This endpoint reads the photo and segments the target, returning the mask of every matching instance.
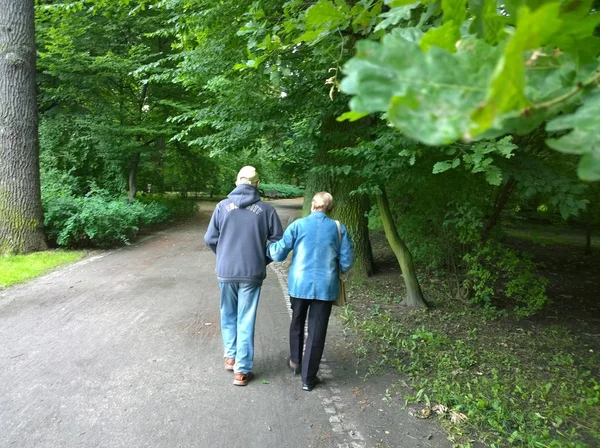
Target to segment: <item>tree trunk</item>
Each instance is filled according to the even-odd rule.
[[[128,203],[132,203],[135,199],[137,191],[137,174],[139,165],[140,157],[140,152],[136,152],[133,157],[130,167],[129,178],[129,184]]]
[[[25,253],[47,249],[43,228],[40,183],[39,160],[38,117],[36,100],[35,67],[36,61],[34,15],[34,0],[0,0],[0,253]]]
[[[381,217],[386,237],[399,263],[408,294],[402,303],[406,306],[412,308],[426,308],[427,306],[422,293],[415,271],[411,253],[399,236],[391,212],[385,189],[381,186],[381,193],[377,195],[377,202]]]
[[[482,233],[481,242],[484,243],[488,240],[493,230],[500,221],[501,215],[517,184],[517,181],[513,178],[512,178],[499,189],[496,195],[492,212],[485,225]]]
[[[130,167],[128,183],[129,188],[128,199],[128,203],[132,203],[135,199],[135,196],[137,192],[137,176],[140,158],[141,154],[138,150],[134,155],[131,162]],[[147,82],[142,85],[140,100],[139,105],[140,121],[143,121],[144,107],[147,96],[148,90],[148,84]],[[138,136],[136,139],[138,143],[142,141],[142,137]]]
[[[586,234],[585,255],[592,255],[592,237],[593,215],[592,210],[593,204],[590,203],[586,215]]]
[[[374,260],[372,252],[372,247],[370,242],[367,216],[370,210],[370,201],[367,195],[351,195],[350,193],[358,187],[358,182],[347,179],[347,181],[338,184],[334,190],[338,203],[343,206],[334,206],[332,217],[344,223],[352,237],[354,245],[354,270],[362,275],[367,277],[372,275],[374,270]]]
[[[369,203],[368,198],[358,195],[350,195],[351,191],[355,189],[357,185],[348,178],[337,181],[333,181],[330,176],[319,173],[310,173],[306,184],[303,211],[303,215],[309,214],[311,201],[314,194],[320,191],[327,191],[331,193],[334,199],[334,207],[331,217],[340,221],[346,226],[354,246],[354,259],[353,272],[363,276],[370,276],[373,272],[374,264],[366,214],[369,210]]]
[[[347,176],[337,176],[320,172],[310,172],[306,183],[303,210],[304,217],[310,213],[311,200],[315,193],[322,191],[328,191],[334,197],[334,206],[332,218],[340,220],[347,228],[354,245],[354,259],[353,272],[363,276],[371,276],[374,270],[374,263],[369,236],[367,213],[370,209],[370,202],[368,197],[364,195],[351,195],[350,193],[360,185],[361,180]],[[338,165],[339,161],[329,153],[330,150],[342,148],[346,146],[353,146],[355,142],[350,127],[357,126],[356,123],[337,122],[334,117],[325,117],[321,129],[321,139],[322,145],[319,152],[313,160],[313,166],[324,167]]]

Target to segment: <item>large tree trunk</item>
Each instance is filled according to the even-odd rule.
[[[140,152],[136,152],[133,157],[130,166],[128,186],[129,184],[128,203],[132,203],[135,199],[137,191],[137,176],[140,158]]]
[[[311,200],[315,193],[322,191],[328,191],[334,197],[334,206],[332,218],[340,220],[347,228],[354,245],[354,261],[353,272],[363,276],[371,276],[374,269],[374,263],[369,236],[367,213],[370,209],[370,202],[368,197],[364,195],[351,195],[350,193],[360,185],[361,180],[348,176],[337,176],[320,172],[311,172],[308,177],[306,184],[303,214],[307,215],[310,211]],[[361,126],[355,123],[337,122],[334,116],[324,118],[321,130],[321,139],[322,145],[313,162],[314,166],[323,167],[339,165],[339,161],[329,153],[330,150],[343,148],[347,146],[354,146],[356,137],[353,133],[352,127]]]
[[[34,0],[0,0],[0,253],[25,253],[47,249],[43,228],[40,184],[39,159],[38,120],[36,99],[35,68],[36,59],[34,17]]]
[[[382,185],[381,193],[377,195],[377,202],[381,217],[386,237],[399,263],[407,291],[406,297],[402,303],[407,307],[416,308],[423,308],[427,307],[416,274],[410,251],[398,235],[385,190]]]
[[[332,218],[341,221],[347,228],[354,245],[354,260],[353,272],[363,276],[369,276],[373,274],[374,263],[369,235],[367,214],[369,210],[369,199],[363,195],[349,195],[358,185],[350,178],[334,179],[330,176],[319,173],[310,173],[306,184],[303,211],[304,216],[310,213],[311,198],[319,191],[327,191],[331,193],[334,199],[334,206]]]

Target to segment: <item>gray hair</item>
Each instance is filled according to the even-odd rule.
[[[325,191],[323,191],[315,194],[311,202],[311,206],[313,210],[319,210],[329,214],[333,208],[333,198],[331,194]]]

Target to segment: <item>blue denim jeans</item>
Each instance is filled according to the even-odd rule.
[[[235,359],[234,372],[248,373],[252,371],[254,354],[254,340],[256,313],[261,289],[261,285],[251,283],[229,282],[220,282],[221,295],[220,300],[221,324],[225,358]]]

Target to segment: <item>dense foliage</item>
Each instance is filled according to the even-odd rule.
[[[103,243],[126,241],[142,226],[166,214],[134,202],[137,192],[201,192],[218,197],[229,192],[238,167],[250,163],[260,170],[264,196],[293,197],[302,191],[286,184],[305,186],[309,196],[314,189],[331,189],[367,264],[370,256],[360,221],[350,222],[369,210],[368,198],[387,191],[398,239],[405,242],[404,258],[412,254],[417,266],[446,273],[455,296],[492,309],[497,307],[528,316],[546,303],[545,287],[532,262],[501,244],[505,226],[525,216],[550,216],[578,222],[587,220],[590,232],[599,218],[590,206],[598,192],[576,178],[595,179],[597,150],[588,118],[593,116],[598,76],[597,6],[591,1],[538,2],[516,0],[499,5],[489,0],[466,2],[345,0],[236,2],[209,3],[180,0],[140,0],[135,2],[79,1],[60,3],[39,1],[37,8],[41,124],[40,133],[44,201],[49,238],[61,244],[89,244],[103,225],[84,217],[109,213],[122,229]],[[371,210],[371,228],[376,228],[389,218],[376,207]],[[58,194],[50,193],[59,181],[69,186]],[[350,94],[352,112],[344,114],[348,99],[342,92]],[[385,113],[349,123],[369,112]],[[122,203],[127,191],[131,208]],[[563,152],[581,153],[581,160]],[[546,143],[563,151],[552,152]],[[102,40],[107,34],[121,37]]]
[[[195,203],[178,198],[146,197],[129,203],[124,196],[116,197],[107,190],[92,189],[83,197],[75,195],[58,186],[45,184],[42,193],[46,229],[49,242],[54,245],[66,247],[100,247],[105,248],[128,243],[143,229],[180,218],[192,216],[196,209]]]
[[[258,189],[260,194],[265,197],[273,199],[284,198],[293,198],[302,197],[304,193],[302,189],[296,186],[284,184],[260,184]]]
[[[562,152],[582,155],[577,172],[583,180],[600,180],[600,152],[597,145],[598,133],[595,118],[600,110],[600,63],[597,58],[600,44],[596,31],[600,18],[593,1],[508,1],[497,4],[496,0],[434,2],[430,1],[391,0],[385,21],[375,27],[387,30],[379,42],[365,41],[359,43],[356,54],[346,66],[347,77],[342,82],[342,91],[353,95],[350,118],[354,119],[365,113],[384,112],[391,123],[401,129],[405,135],[429,145],[442,145],[462,139],[468,142],[512,133],[525,134],[544,124],[548,132],[547,145]],[[353,14],[334,7],[337,21],[351,20]],[[333,2],[321,1],[318,3],[333,6]]]

